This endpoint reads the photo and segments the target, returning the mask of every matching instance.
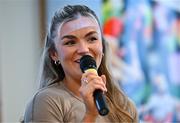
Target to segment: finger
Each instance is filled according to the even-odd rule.
[[[94,90],[99,89],[103,91],[103,92],[106,91],[106,88],[104,83],[103,83],[101,78],[100,77],[98,78],[90,79],[92,80],[87,83],[83,81],[85,80],[82,80],[82,84],[81,89],[83,89],[86,94],[84,95],[89,94],[94,92]]]
[[[82,73],[81,81],[81,85],[84,85],[88,83],[88,80],[85,73],[83,75]]]
[[[106,76],[105,75],[101,75],[101,77],[105,85],[106,85]]]
[[[96,79],[100,81],[102,81],[102,80],[98,75],[92,74],[84,74],[81,79],[83,82],[85,79],[85,82],[88,81],[88,83]]]
[[[104,83],[105,88],[105,92],[107,92],[106,83],[106,76],[105,75],[101,75],[101,77]]]
[[[94,73],[83,73],[81,79],[81,83],[88,82],[90,81],[88,80],[92,80],[90,79],[97,77],[98,75]]]
[[[85,77],[81,79],[81,84],[84,85],[88,84],[88,79]]]
[[[89,76],[98,76],[98,74],[93,72],[88,72],[84,73],[84,76],[88,77]]]
[[[88,75],[87,79],[88,77],[88,80],[89,84],[90,83],[94,81],[95,81],[99,83],[103,86],[104,89],[102,89],[106,92],[107,92],[106,83],[106,79],[105,75],[99,76],[91,74],[92,75]],[[96,82],[96,84],[97,84],[97,83]]]
[[[100,77],[97,75],[92,74],[88,74],[86,77],[88,78],[88,81],[91,81],[96,79],[100,81],[102,81],[101,77]]]
[[[92,86],[93,90],[93,91],[97,89],[99,89],[103,91],[107,91],[107,90],[104,83],[103,83],[101,78],[96,78],[92,80],[91,80],[88,85],[91,89]]]

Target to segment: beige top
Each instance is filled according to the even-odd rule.
[[[67,89],[62,82],[58,82],[60,83],[57,83],[42,89],[35,94],[33,98],[27,106],[26,109],[24,118],[24,122],[55,122],[68,123],[66,122],[80,123],[84,117],[85,113],[85,105],[83,102],[83,100],[76,96]],[[97,122],[99,123],[110,122],[107,116],[103,116],[103,117],[99,115],[96,121]]]

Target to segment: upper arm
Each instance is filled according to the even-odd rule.
[[[29,104],[26,109],[25,118],[25,122],[63,122],[63,114],[61,109],[63,109],[60,107],[61,105],[55,97],[47,95],[48,94],[38,94],[36,95],[35,95],[33,99]]]

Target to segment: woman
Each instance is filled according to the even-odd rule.
[[[26,109],[24,120],[26,122],[138,122],[137,117],[137,113],[135,108],[131,101],[116,87],[111,78],[106,65],[106,52],[105,41],[103,37],[101,28],[97,17],[93,11],[87,7],[82,5],[68,5],[61,10],[56,12],[52,20],[50,29],[47,35],[46,41],[43,54],[42,65],[40,77],[41,88],[35,95],[32,100],[29,104]],[[110,111],[108,115],[104,116],[99,115],[94,102],[93,93],[97,89],[102,90],[105,94]],[[95,60],[97,65],[97,69],[98,75],[92,72],[82,73],[79,63],[82,56],[87,55],[92,56]]]

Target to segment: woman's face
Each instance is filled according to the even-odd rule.
[[[81,79],[80,78],[82,74],[80,67],[80,58],[84,55],[88,55],[93,56],[96,62],[98,68],[100,65],[103,53],[101,34],[100,28],[96,20],[92,17],[86,17],[80,16],[79,18],[71,21],[66,22],[61,25],[60,26],[58,30],[58,37],[55,43],[57,51],[56,57],[60,60],[62,66],[65,73],[65,76],[72,77],[77,79]]]

